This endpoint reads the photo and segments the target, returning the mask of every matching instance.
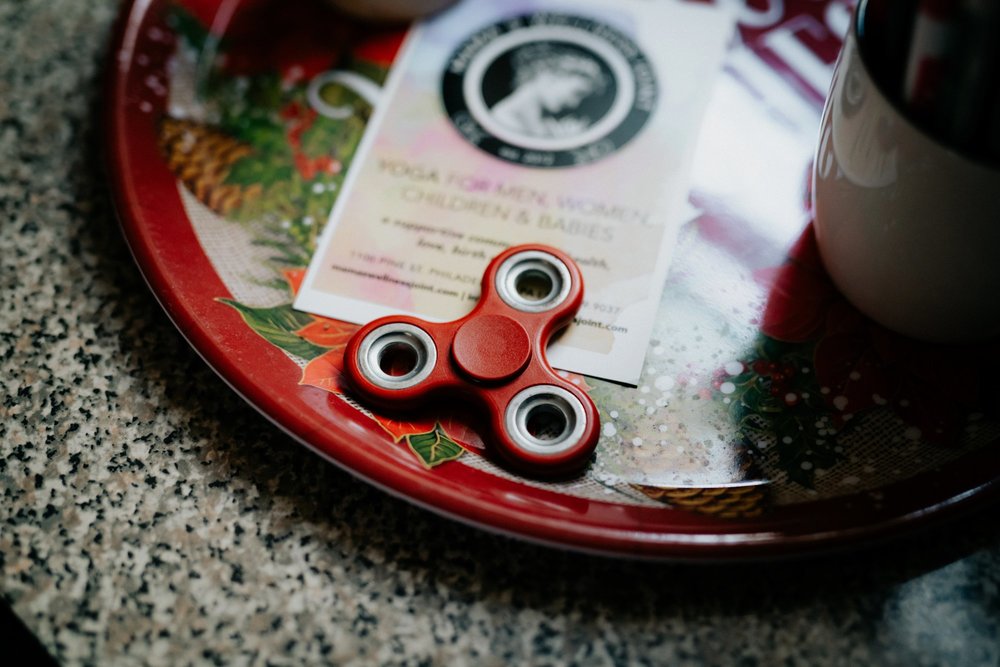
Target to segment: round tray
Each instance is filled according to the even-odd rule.
[[[726,559],[803,553],[887,535],[996,496],[1000,469],[996,390],[988,380],[1000,357],[995,346],[945,347],[918,344],[885,331],[858,314],[832,289],[817,259],[808,213],[808,177],[825,89],[847,20],[844,3],[787,2],[780,13],[743,9],[737,40],[714,87],[693,164],[691,219],[681,231],[639,388],[566,374],[590,392],[601,412],[603,430],[595,461],[579,479],[545,483],[519,477],[498,465],[475,433],[475,422],[453,407],[407,422],[374,413],[353,400],[341,381],[339,355],[354,326],[294,311],[289,307],[320,226],[333,202],[370,109],[368,92],[381,82],[401,39],[401,29],[356,25],[319,2],[152,0],[124,8],[109,73],[106,144],[115,200],[129,246],[154,293],[180,331],[220,376],[281,429],[327,459],[388,492],[471,525],[550,545],[600,553],[658,558]]]

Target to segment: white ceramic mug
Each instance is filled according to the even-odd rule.
[[[841,52],[823,117],[813,177],[813,199],[817,238],[825,267],[844,295],[869,317],[894,330],[924,340],[955,342],[984,339],[1000,335],[1000,169],[970,160],[933,139],[911,123],[877,87],[859,51],[856,17]]]

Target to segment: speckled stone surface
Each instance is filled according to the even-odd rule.
[[[722,567],[636,564],[562,553],[507,540],[451,523],[370,488],[297,446],[249,408],[207,369],[165,318],[133,265],[113,217],[100,164],[98,127],[99,77],[115,4],[79,0],[0,2],[0,594],[62,664],[422,664],[739,665],[772,664],[997,665],[1000,661],[1000,514],[996,510],[874,549],[806,561]]]

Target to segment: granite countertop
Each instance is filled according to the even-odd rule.
[[[115,221],[99,159],[100,72],[116,5],[111,1],[35,0],[0,4],[0,488],[0,594],[57,660],[69,664],[299,664],[326,661],[339,664],[803,664],[996,665],[1000,657],[1000,512],[992,511],[861,552],[784,563],[731,566],[653,565],[574,555],[525,544],[466,528],[389,497],[318,459],[274,428],[216,378],[167,320],[135,269]]]

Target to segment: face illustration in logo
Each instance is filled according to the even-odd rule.
[[[550,43],[540,43],[518,48],[512,55],[513,78],[511,92],[492,107],[491,112],[498,123],[513,131],[532,137],[547,138],[568,136],[582,132],[597,120],[584,113],[578,115],[571,113],[578,110],[585,99],[593,95],[603,93],[608,87],[608,78],[597,60],[574,49]]]
[[[442,96],[446,112],[457,130],[476,147],[506,161],[539,168],[566,167],[593,162],[617,151],[640,131],[654,110],[659,94],[655,73],[639,47],[630,38],[610,26],[587,18],[557,14],[528,14],[488,26],[470,37],[453,52],[442,79]]]

